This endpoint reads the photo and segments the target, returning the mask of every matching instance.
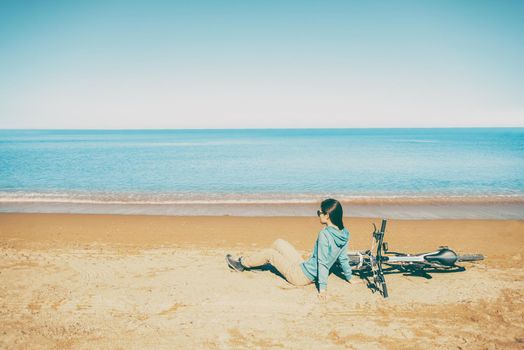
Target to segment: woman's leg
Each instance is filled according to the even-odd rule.
[[[274,249],[280,252],[281,254],[285,256],[290,260],[299,263],[303,261],[301,254],[296,250],[294,246],[287,241],[283,239],[278,239],[273,242],[272,247]]]
[[[313,282],[305,275],[300,266],[303,261],[301,254],[296,250],[294,246],[287,241],[283,239],[278,239],[273,242],[272,247],[279,252],[284,256],[291,262],[290,266],[291,265],[287,271],[285,276],[288,281],[289,282],[294,285],[301,286],[307,285]]]
[[[288,266],[291,262],[284,256],[278,251],[272,248],[268,248],[255,253],[242,256],[241,259],[241,264],[247,267],[256,267],[264,265],[269,263],[273,265],[281,273],[288,268]]]
[[[288,243],[282,240],[276,240],[272,246],[279,249],[279,250],[272,248],[263,250],[259,252],[250,255],[246,255],[241,258],[241,264],[247,267],[252,267],[261,266],[269,263],[275,267],[286,279],[290,283],[296,285],[306,285],[311,283],[301,270],[299,264],[302,260],[300,254]]]

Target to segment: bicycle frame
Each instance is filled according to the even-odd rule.
[[[387,287],[384,275],[382,268],[383,257],[382,253],[383,247],[383,242],[386,226],[387,220],[383,219],[381,224],[381,228],[378,232],[375,224],[373,224],[374,228],[372,239],[371,250],[369,255],[374,287],[381,292],[384,298],[388,297]],[[371,253],[374,249],[374,244],[377,244],[377,249],[375,257]]]

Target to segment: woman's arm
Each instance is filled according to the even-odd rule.
[[[349,264],[349,260],[347,254],[347,250],[348,244],[346,244],[342,249],[338,258],[338,262],[342,270],[346,280],[350,281],[352,277],[352,270],[350,265]]]
[[[326,291],[327,287],[327,283],[329,272],[328,260],[329,256],[328,254],[329,250],[329,240],[325,232],[322,230],[319,234],[318,240],[317,251],[317,266],[318,278],[317,276],[318,284],[318,288],[319,292]]]

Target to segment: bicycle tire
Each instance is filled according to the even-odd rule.
[[[385,282],[383,282],[382,285],[382,293],[384,298],[388,298],[388,293],[387,286]]]
[[[459,255],[457,261],[460,262],[468,262],[475,261],[484,260],[484,256],[481,254],[466,254],[464,255]]]

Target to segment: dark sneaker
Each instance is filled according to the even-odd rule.
[[[241,264],[240,259],[238,260],[233,259],[233,257],[229,254],[226,255],[226,260],[230,268],[236,271],[243,272],[246,268]]]

